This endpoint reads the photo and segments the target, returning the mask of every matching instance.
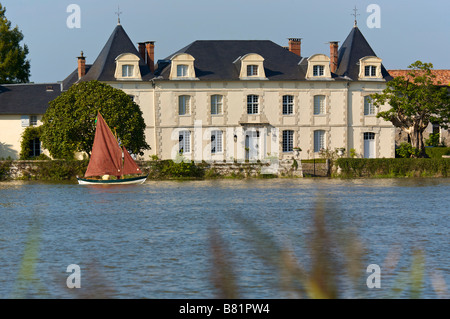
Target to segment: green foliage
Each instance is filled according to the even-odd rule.
[[[326,163],[326,159],[324,158],[317,158],[315,159],[302,159],[301,162],[304,163]]]
[[[23,35],[16,25],[12,30],[10,21],[8,21],[5,15],[6,9],[0,3],[0,83],[4,84],[9,83],[25,83],[29,81],[30,71],[30,61],[25,59],[28,53],[29,54],[27,45],[20,46],[20,43],[23,39]]]
[[[151,155],[150,157],[152,161],[158,161],[159,159],[158,155]]]
[[[426,153],[428,157],[433,158],[442,158],[442,155],[450,155],[450,147],[429,147],[427,148],[426,149]]]
[[[0,161],[0,180],[4,180],[8,178],[8,173],[9,173],[12,161],[10,160],[6,160],[8,161]]]
[[[292,164],[292,168],[295,170],[299,169],[298,168],[298,163],[296,159],[294,159]]]
[[[400,146],[396,149],[396,153],[397,157],[404,158],[417,157],[419,154],[419,149],[415,148],[412,147],[411,144],[407,143],[408,142],[404,142],[400,144]]]
[[[353,148],[351,148],[350,151],[350,157],[352,158],[356,158],[357,156],[356,150]]]
[[[200,164],[195,164],[194,162],[182,161],[176,162],[172,160],[161,160],[159,161],[153,161],[149,162],[150,168],[148,172],[149,174],[149,178],[157,179],[176,178],[174,179],[182,178],[186,178],[190,179],[195,178],[203,178],[205,174],[205,168]]]
[[[37,138],[41,139],[42,130],[42,126],[30,126],[26,128],[22,134],[21,149],[21,151],[19,155],[21,160],[26,160],[31,159],[30,153],[32,152],[31,145],[32,141]]]
[[[33,162],[33,166],[28,169],[23,171],[23,175],[21,179],[26,180],[41,180],[56,181],[71,180],[75,180],[77,175],[82,176],[86,170],[89,161],[84,161],[74,160],[70,161],[66,160],[50,160],[46,161]]]
[[[450,159],[441,158],[439,159],[417,158],[399,158],[364,159],[340,158],[336,160],[336,164],[340,171],[338,174],[339,177],[349,178],[370,177],[445,177],[449,176],[450,170]]]
[[[419,60],[407,67],[411,70],[407,73],[407,77],[399,76],[388,82],[383,92],[371,95],[375,106],[380,107],[386,103],[390,105],[390,109],[386,111],[381,111],[376,115],[387,121],[392,122],[394,126],[398,127],[411,136],[412,146],[421,150],[419,156],[425,156],[425,147],[423,141],[423,132],[431,122],[437,123],[446,128],[450,122],[449,118],[450,110],[450,99],[447,88],[434,85],[435,76],[431,71],[434,66],[430,63],[423,63]]]
[[[43,130],[42,139],[43,145],[53,157],[62,159],[73,158],[74,152],[85,152],[90,155],[95,134],[95,121],[99,111],[113,132],[124,146],[133,154],[143,155],[143,151],[150,148],[146,142],[144,132],[146,126],[139,106],[130,99],[123,91],[97,81],[83,82],[73,85],[68,91],[64,92],[54,100],[50,102],[50,106],[43,117]]]
[[[432,146],[437,147],[439,146],[440,134],[438,133],[431,133],[428,139],[425,139],[425,145],[428,146]]]

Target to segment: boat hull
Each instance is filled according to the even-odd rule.
[[[142,176],[131,178],[112,180],[96,180],[92,179],[80,178],[77,177],[78,183],[81,185],[118,185],[137,184],[141,184],[145,182],[148,176],[147,174],[146,176]]]

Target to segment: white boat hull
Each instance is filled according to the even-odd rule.
[[[80,178],[77,177],[78,183],[81,185],[120,185],[137,184],[141,184],[145,182],[147,178],[148,174],[147,176],[143,176],[131,178],[124,179],[110,180],[99,180]]]

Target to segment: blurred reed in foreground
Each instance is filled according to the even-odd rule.
[[[312,212],[313,226],[304,242],[307,252],[302,259],[296,257],[291,249],[287,249],[287,245],[280,245],[269,233],[265,232],[251,220],[245,218],[240,215],[235,218],[249,236],[255,257],[273,270],[273,276],[277,287],[272,287],[293,298],[329,299],[358,298],[373,298],[373,289],[369,289],[366,284],[366,280],[370,274],[366,272],[367,266],[367,252],[356,235],[343,226],[337,212],[326,207],[326,200],[318,199]],[[399,260],[403,257],[398,249],[390,252],[381,268],[382,291],[376,294],[376,298],[401,298],[410,299],[422,297],[425,284],[425,254],[423,250],[414,249],[410,258],[409,267],[398,268]],[[247,298],[240,292],[244,289],[237,284],[242,265],[237,268],[233,263],[233,252],[221,237],[217,227],[210,229],[210,242],[212,259],[211,276],[216,292],[216,298]],[[441,273],[430,271],[432,282],[432,286],[438,298],[448,298],[448,293],[445,281]]]

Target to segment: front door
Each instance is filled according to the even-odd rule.
[[[255,161],[259,159],[260,151],[260,135],[259,130],[250,130],[246,132],[245,145],[245,150],[246,160],[253,161]]]
[[[370,132],[366,132],[365,134],[364,132],[364,158],[374,158],[376,157],[375,150],[375,133]]]

